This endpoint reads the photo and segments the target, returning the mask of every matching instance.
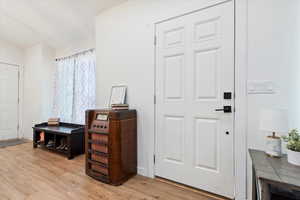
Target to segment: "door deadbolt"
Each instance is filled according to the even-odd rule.
[[[230,92],[224,92],[224,99],[227,100],[231,100],[232,98],[232,93]]]
[[[232,107],[230,106],[223,106],[223,109],[217,109],[214,111],[221,111],[225,113],[232,113]]]

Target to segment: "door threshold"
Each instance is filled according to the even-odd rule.
[[[199,189],[186,185],[173,181],[166,179],[161,177],[155,176],[155,180],[172,185],[173,185],[182,189],[197,193],[210,198],[213,198],[213,200],[230,200],[229,198],[221,196],[221,195],[214,194],[203,190]]]
[[[14,146],[26,143],[30,142],[29,141],[22,139],[10,139],[6,140],[0,140],[0,148],[6,148],[4,147]]]

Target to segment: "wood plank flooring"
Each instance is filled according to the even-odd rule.
[[[196,192],[157,180],[139,176],[134,177],[122,186],[116,187],[107,185],[99,182],[85,175],[84,162],[84,156],[77,157],[73,160],[68,160],[60,155],[55,154],[39,149],[33,149],[31,143],[19,144],[21,145],[7,147],[0,150],[0,199],[3,200],[90,200],[216,200],[221,198]]]

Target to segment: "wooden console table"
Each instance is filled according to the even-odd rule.
[[[39,147],[55,152],[59,153],[68,157],[68,159],[73,159],[75,155],[79,155],[84,153],[84,126],[82,125],[73,124],[69,123],[62,123],[61,122],[59,126],[50,126],[49,127],[47,123],[40,123],[42,124],[38,124],[33,127],[33,147],[35,148]],[[57,148],[60,144],[60,139],[65,138],[67,149],[68,150],[62,150]],[[44,131],[45,137],[44,142],[40,142],[40,133]],[[54,145],[51,147],[47,147],[47,144],[50,140],[54,142]]]
[[[252,171],[253,175],[252,190],[252,199],[255,200],[257,199],[262,200],[279,200],[283,199],[288,200],[296,200],[300,199],[300,167],[293,165],[288,163],[286,155],[281,158],[273,158],[268,156],[262,151],[254,150],[250,149],[249,151],[252,161]]]

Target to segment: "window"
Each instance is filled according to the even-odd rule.
[[[95,54],[94,50],[90,50],[85,52],[69,57],[57,60],[57,66],[55,78],[54,99],[53,111],[53,115],[60,118],[62,122],[67,122],[83,124],[85,120],[85,111],[88,109],[94,108],[96,99],[95,96],[95,73],[96,67],[95,58]]]

